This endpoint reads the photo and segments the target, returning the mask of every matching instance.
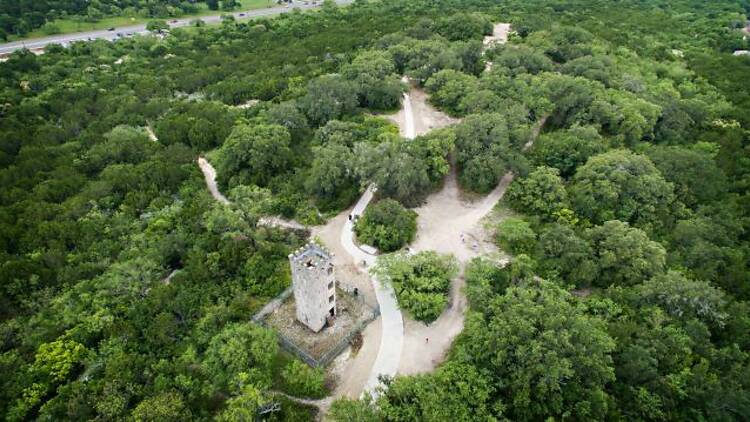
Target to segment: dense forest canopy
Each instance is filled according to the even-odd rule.
[[[273,391],[322,395],[322,375],[279,352],[273,332],[249,322],[250,315],[290,284],[286,255],[304,241],[292,232],[257,224],[262,215],[280,215],[313,225],[351,205],[364,185],[375,181],[380,195],[397,201],[383,218],[399,218],[409,239],[415,227],[408,211],[441,184],[454,159],[462,189],[479,193],[490,191],[508,170],[517,175],[501,205],[518,213],[498,227],[498,244],[514,256],[509,266],[478,258],[465,269],[470,315],[446,362],[432,374],[394,378],[376,401],[338,401],[331,411],[335,420],[537,420],[547,418],[673,420],[741,420],[750,414],[750,133],[750,58],[731,56],[732,50],[749,47],[740,30],[750,12],[748,1],[572,1],[358,1],[344,9],[327,2],[319,12],[173,31],[170,35],[49,46],[42,56],[19,50],[0,66],[0,412],[9,420],[127,419],[144,420],[250,420],[273,399],[284,403],[269,419],[302,420],[314,417],[310,409],[279,398]],[[396,108],[404,89],[401,74],[422,85],[438,108],[462,119],[458,125],[406,141],[377,112]],[[446,281],[433,271],[416,270],[419,261],[399,263],[401,291],[414,314],[431,321],[445,304]],[[48,19],[51,10],[81,13],[94,2],[3,2],[2,19]],[[203,154],[217,166],[219,186],[232,202],[226,206],[211,199],[195,160]],[[515,33],[508,44],[482,52],[482,38],[494,22],[511,22]],[[137,7],[137,2],[99,2],[100,6]],[[523,149],[536,129],[542,132],[530,150]],[[439,268],[427,255],[424,268]]]

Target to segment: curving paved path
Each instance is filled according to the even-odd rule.
[[[379,377],[383,375],[393,377],[398,371],[403,343],[404,329],[403,320],[393,288],[389,284],[383,283],[375,276],[370,276],[380,309],[382,325],[380,345],[377,356],[369,375],[364,391],[376,396],[376,389],[380,384]],[[344,248],[354,259],[357,265],[363,265],[368,268],[375,264],[377,257],[360,249],[354,241],[353,221],[347,219],[341,234],[341,243]],[[376,186],[370,185],[351,211],[352,216],[361,215],[372,199],[376,190]]]

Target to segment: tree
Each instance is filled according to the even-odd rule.
[[[383,252],[391,252],[399,249],[413,240],[417,230],[416,220],[417,216],[416,212],[406,209],[397,201],[390,199],[383,199],[368,207],[361,218],[357,220],[354,229],[358,240],[363,243],[371,244]]]
[[[647,150],[646,154],[654,163],[666,180],[674,184],[676,197],[687,206],[694,207],[700,204],[709,203],[716,200],[726,192],[728,187],[726,177],[716,164],[713,158],[708,153],[692,148],[656,146]]]
[[[414,255],[400,254],[386,255],[379,258],[377,266],[373,268],[372,272],[385,281],[391,283],[396,293],[400,307],[406,310],[417,320],[429,323],[438,318],[447,304],[449,291],[452,278],[456,275],[458,269],[455,257],[439,255],[432,251],[425,251]]]
[[[602,287],[606,287],[610,285],[633,285],[644,281],[664,271],[665,265],[666,252],[661,245],[649,239],[645,232],[639,229],[631,227],[626,223],[615,220],[605,222],[604,224],[587,230],[585,235],[591,243],[599,270],[594,285]]]
[[[508,218],[498,223],[496,234],[497,243],[504,249],[514,254],[527,253],[533,249],[536,241],[536,235],[529,223],[519,218]]]
[[[459,114],[461,110],[461,106],[463,98],[478,89],[479,83],[476,77],[451,69],[446,69],[438,72],[431,76],[427,81],[425,87],[431,95],[430,101],[439,107],[445,109],[452,114]]]
[[[459,180],[463,186],[473,191],[484,193],[488,192],[495,187],[506,170],[517,167],[522,161],[518,154],[512,150],[512,132],[505,117],[500,114],[469,115],[463,122],[455,127],[456,144],[456,158],[459,169]]]
[[[376,109],[392,109],[399,104],[404,87],[395,73],[395,67],[391,55],[385,51],[370,50],[358,54],[351,63],[342,67],[342,75],[347,79],[354,82],[357,86],[360,106],[369,107]]]
[[[133,419],[138,422],[157,422],[171,420],[185,420],[191,417],[189,409],[187,409],[180,394],[173,391],[169,391],[147,399],[139,403],[133,411],[132,414]]]
[[[242,387],[240,394],[229,399],[225,407],[218,416],[217,420],[221,422],[252,422],[257,420],[258,415],[258,411],[266,401],[263,397],[261,392],[255,385],[246,385]]]
[[[281,377],[288,393],[294,396],[303,397],[318,398],[322,397],[326,394],[325,383],[325,372],[319,368],[313,368],[298,360],[292,360],[282,371]]]
[[[335,209],[344,207],[350,204],[355,198],[358,193],[358,186],[353,167],[355,159],[352,152],[346,145],[332,144],[313,148],[314,158],[308,176],[305,181],[305,189],[314,195],[323,209]]]
[[[614,150],[590,158],[585,165],[580,167],[573,178],[570,190],[571,201],[577,213],[596,224],[609,220],[618,219],[646,229],[654,229],[670,222],[676,204],[672,184],[664,180],[659,171],[647,157],[624,150]]]
[[[455,361],[475,366],[480,372],[489,375],[489,387],[494,389],[492,408],[504,410],[503,416],[513,420],[535,420],[552,417],[561,418],[565,415],[577,419],[603,419],[608,412],[609,398],[605,390],[608,384],[615,381],[611,353],[616,345],[606,331],[604,321],[587,314],[586,309],[568,292],[550,282],[540,281],[521,287],[510,287],[504,295],[493,298],[485,315],[473,313],[466,320],[464,331],[456,342],[452,354]]]
[[[501,45],[495,46],[487,51],[487,55],[495,66],[508,70],[511,76],[515,76],[526,73],[531,74],[536,74],[553,70],[553,63],[549,58],[539,51],[524,45]]]
[[[727,304],[726,296],[723,291],[702,280],[691,280],[682,273],[673,270],[666,273],[658,275],[633,288],[638,299],[638,306],[650,305],[654,304],[659,306],[675,318],[685,321],[695,318],[710,326],[717,327],[722,327],[727,319],[727,315],[724,310]]]
[[[431,421],[459,421],[494,420],[493,412],[498,408],[492,408],[490,399],[493,389],[487,376],[472,366],[450,362],[441,367],[433,374],[394,378],[377,402],[381,420],[402,421],[410,420]]]
[[[589,158],[606,150],[606,144],[604,140],[595,128],[591,126],[580,126],[576,125],[568,129],[543,134],[535,141],[531,151],[532,155],[537,163],[558,169],[562,177],[567,179],[574,175],[578,167],[584,164]]]
[[[262,186],[266,185],[273,177],[286,171],[291,157],[290,144],[290,135],[286,128],[276,125],[261,125],[253,126],[239,125],[234,128],[221,149],[217,163],[218,180],[225,186],[235,186],[241,184],[256,184]]]
[[[477,13],[455,13],[438,21],[437,25],[437,29],[440,34],[452,41],[476,39],[480,38],[484,35],[488,35],[492,34],[492,24],[489,18],[485,15]]]
[[[597,263],[594,258],[594,253],[587,241],[579,237],[570,226],[556,224],[544,230],[539,237],[536,252],[539,262],[540,275],[552,278],[558,277],[567,283],[579,287],[588,286],[596,278],[598,271]]]
[[[357,90],[353,83],[337,75],[324,75],[310,81],[307,87],[307,94],[299,100],[300,107],[306,114],[310,122],[317,126],[322,125],[333,119],[337,119],[347,114],[351,114],[355,111],[357,104]]]
[[[555,214],[561,210],[568,207],[568,196],[557,169],[542,166],[537,168],[524,178],[514,180],[507,192],[507,199],[512,208],[517,211],[534,215],[538,215],[543,219],[550,221],[555,218]]]
[[[414,206],[419,203],[433,186],[428,167],[429,162],[410,153],[408,142],[397,139],[391,141],[387,141],[375,146],[360,143],[355,146],[354,153],[356,163],[355,167],[360,180],[369,180],[376,184],[381,195],[395,199],[408,206]]]
[[[219,9],[219,0],[206,0],[207,5],[209,10],[214,10],[214,11]]]
[[[298,108],[296,102],[292,101],[288,101],[272,105],[267,111],[267,118],[270,123],[282,126],[291,132],[304,130],[308,128],[308,123],[305,116]]]
[[[44,343],[40,345],[35,357],[34,363],[32,367],[34,371],[47,378],[50,383],[58,383],[64,381],[76,367],[80,364],[86,353],[86,348],[81,344],[73,340],[62,339],[49,343]]]
[[[151,32],[161,33],[169,29],[169,26],[166,21],[162,20],[153,20],[148,22],[145,29]]]
[[[240,5],[237,0],[222,0],[221,3],[221,10],[225,10],[228,11],[233,10],[240,6]]]
[[[221,332],[211,339],[205,355],[205,366],[213,378],[215,385],[235,391],[240,390],[240,386],[249,383],[260,386],[269,386],[271,381],[271,364],[277,352],[278,346],[274,332],[250,323],[233,323],[227,325]]]

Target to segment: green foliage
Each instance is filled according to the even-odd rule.
[[[226,404],[224,409],[218,414],[217,420],[223,422],[232,422],[237,421],[248,422],[256,420],[260,408],[265,402],[260,390],[256,387],[252,385],[247,385],[242,387],[241,393],[229,399]]]
[[[455,143],[457,164],[460,169],[459,180],[463,186],[473,191],[485,193],[493,189],[507,170],[516,169],[524,165],[523,157],[512,149],[512,145],[521,140],[512,131],[513,127],[502,114],[488,114],[484,115],[471,115],[455,128],[456,139]]]
[[[516,179],[507,191],[507,199],[509,203],[516,211],[540,215],[547,220],[555,219],[557,213],[568,206],[568,196],[557,169],[542,166],[537,168],[526,177],[522,179]]]
[[[148,22],[146,26],[146,30],[157,33],[161,33],[169,29],[169,26],[166,21],[162,20],[153,20]]]
[[[442,256],[432,251],[425,251],[414,255],[400,254],[386,255],[380,258],[376,267],[372,270],[375,275],[392,284],[399,302],[399,306],[409,312],[411,316],[417,320],[429,323],[438,318],[447,304],[451,281],[458,271],[456,260],[451,256]]]
[[[488,16],[477,13],[457,13],[439,20],[437,24],[437,31],[451,41],[478,39],[485,35],[492,35],[492,24]]]
[[[242,184],[256,184],[262,186],[268,184],[273,177],[285,172],[289,163],[291,156],[289,132],[284,127],[276,125],[258,125],[254,126],[240,125],[234,128],[219,153],[219,159],[217,165],[218,180],[222,185],[231,187]]]
[[[360,106],[376,109],[392,109],[399,105],[404,88],[395,72],[395,66],[392,58],[388,52],[380,51],[366,51],[359,54],[353,59],[351,64],[342,67],[342,75],[356,84]]]
[[[701,151],[696,148],[690,149],[679,147],[653,147],[645,152],[654,163],[666,180],[674,184],[676,197],[687,206],[694,207],[700,204],[711,203],[726,193],[728,184],[725,176],[708,153]]]
[[[503,409],[503,416],[515,420],[529,420],[566,414],[576,418],[603,419],[608,412],[610,398],[605,390],[608,384],[616,380],[611,355],[616,342],[607,334],[605,324],[600,319],[587,315],[584,308],[568,292],[548,282],[541,281],[538,285],[509,288],[504,295],[493,297],[485,314],[472,314],[467,318],[465,327],[452,353],[454,361],[473,365],[488,376],[489,386],[494,389],[492,409]]]
[[[617,219],[648,229],[655,229],[661,224],[668,223],[672,217],[675,204],[673,185],[665,180],[659,171],[647,157],[624,150],[614,150],[591,158],[579,168],[572,180],[570,191],[571,201],[576,212],[593,223],[599,224],[608,220]]]
[[[256,419],[258,409],[273,400],[283,405],[270,419],[311,420],[316,411],[269,392],[271,372],[248,357],[247,334],[233,329],[289,284],[287,253],[302,242],[294,233],[255,225],[259,215],[271,213],[320,223],[318,209],[345,209],[366,182],[378,183],[381,194],[415,205],[450,171],[448,154],[454,151],[462,186],[488,192],[509,169],[521,180],[528,167],[520,152],[533,133],[530,125],[546,120],[528,158],[537,165],[557,168],[565,182],[608,148],[629,148],[650,158],[658,172],[638,159],[616,159],[613,168],[590,168],[586,179],[617,194],[600,202],[595,185],[585,195],[594,200],[545,214],[528,215],[540,237],[531,255],[519,254],[504,269],[486,259],[467,268],[467,292],[478,323],[467,321],[469,353],[458,345],[442,368],[430,375],[395,380],[388,403],[345,402],[337,416],[358,420],[533,419],[736,420],[750,413],[748,289],[747,189],[750,185],[746,135],[750,112],[747,58],[727,54],[749,46],[740,33],[748,11],[733,1],[617,2],[505,2],[417,0],[326,5],[321,13],[294,13],[250,22],[226,18],[223,25],[171,29],[164,39],[144,36],[47,46],[42,56],[20,49],[0,64],[0,339],[0,412],[9,420]],[[112,1],[10,0],[0,2],[0,37],[14,39],[46,24],[66,32],[107,16],[159,19],[198,11],[202,4],[185,1],[116,2]],[[403,89],[394,73],[432,86],[431,98],[445,111],[465,117],[466,124],[404,142],[393,125],[356,109],[394,105]],[[218,172],[232,205],[215,207],[194,158],[205,153],[218,166],[226,138],[239,126],[263,129],[245,151],[257,151],[259,169]],[[538,275],[565,286],[610,288],[575,291],[580,298],[565,295],[567,328],[548,299],[519,299],[505,293],[539,284]],[[486,19],[473,13],[507,17],[514,27],[509,43],[481,53]],[[600,347],[589,347],[588,335],[600,339],[603,325],[616,343],[612,356],[616,382],[603,382]],[[643,233],[601,223],[606,213],[648,230],[663,246],[651,242]],[[262,101],[256,108],[231,107],[255,99]],[[658,188],[673,183],[675,201]],[[149,140],[143,127],[153,127],[159,141]],[[645,173],[618,172],[632,165]]]
[[[132,413],[133,420],[140,422],[154,422],[172,420],[184,420],[190,418],[190,412],[186,408],[181,396],[175,392],[167,392],[145,400],[138,404]]]
[[[416,220],[417,216],[416,212],[406,209],[397,201],[390,199],[383,199],[368,207],[363,215],[357,221],[354,228],[357,238],[360,242],[372,245],[384,252],[393,252],[412,241],[417,231]]]
[[[559,277],[563,280],[578,287],[587,286],[597,277],[598,269],[596,259],[588,241],[578,236],[572,228],[566,225],[556,224],[541,232],[537,246],[536,255],[539,259],[540,265],[539,271],[544,276],[551,278]]]
[[[301,397],[319,398],[324,396],[327,392],[325,386],[325,372],[319,368],[313,368],[298,360],[292,360],[282,371],[281,376],[286,392],[291,395]]]
[[[85,347],[81,344],[71,340],[58,340],[53,342],[40,345],[32,369],[47,378],[52,382],[60,382],[66,379],[76,365],[80,364],[86,353]]]
[[[496,234],[496,239],[499,246],[508,251],[514,254],[529,253],[534,247],[537,238],[536,234],[529,223],[519,218],[506,218],[497,225]]]
[[[633,285],[644,281],[664,271],[666,253],[663,247],[656,242],[649,240],[648,236],[642,230],[631,227],[626,223],[614,220],[587,230],[586,235],[591,244],[599,271],[594,285],[604,287],[611,285]]]
[[[606,145],[596,129],[590,126],[574,126],[566,130],[557,131],[541,135],[535,142],[532,149],[532,155],[537,163],[558,169],[562,177],[567,179],[574,175],[578,167],[582,165],[592,156],[602,152],[606,149]]]
[[[231,390],[237,391],[243,385],[249,382],[261,386],[271,385],[270,375],[271,363],[278,350],[275,334],[271,331],[248,323],[241,324],[237,323],[228,325],[211,340],[206,351],[205,366],[212,376],[216,386],[221,387],[227,387]]]
[[[352,113],[355,109],[357,105],[357,89],[353,83],[337,75],[325,75],[310,81],[307,87],[307,94],[298,100],[301,108],[305,113],[311,123],[317,126],[321,126],[331,120],[341,118],[343,115]]]

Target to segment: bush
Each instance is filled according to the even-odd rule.
[[[518,218],[510,218],[501,222],[497,227],[496,237],[498,245],[502,248],[514,254],[528,253],[534,248],[536,241],[536,234],[533,230],[528,222]]]
[[[325,372],[319,368],[312,368],[298,360],[292,360],[283,370],[281,376],[287,393],[294,396],[316,398],[322,397],[326,395],[325,380]]]
[[[53,35],[61,33],[61,28],[57,25],[53,23],[49,22],[48,22],[41,27],[42,32],[46,35]]]
[[[417,320],[429,323],[438,318],[447,303],[451,280],[457,273],[458,266],[454,257],[446,255],[439,255],[431,250],[413,255],[399,254],[381,257],[373,272],[377,275],[390,282],[396,293],[400,307],[408,311],[411,316]]]
[[[365,243],[370,244],[385,252],[391,252],[399,249],[411,241],[415,236],[417,227],[416,222],[417,212],[404,208],[399,202],[392,199],[384,199],[369,207],[355,225],[355,232],[359,241]]]

